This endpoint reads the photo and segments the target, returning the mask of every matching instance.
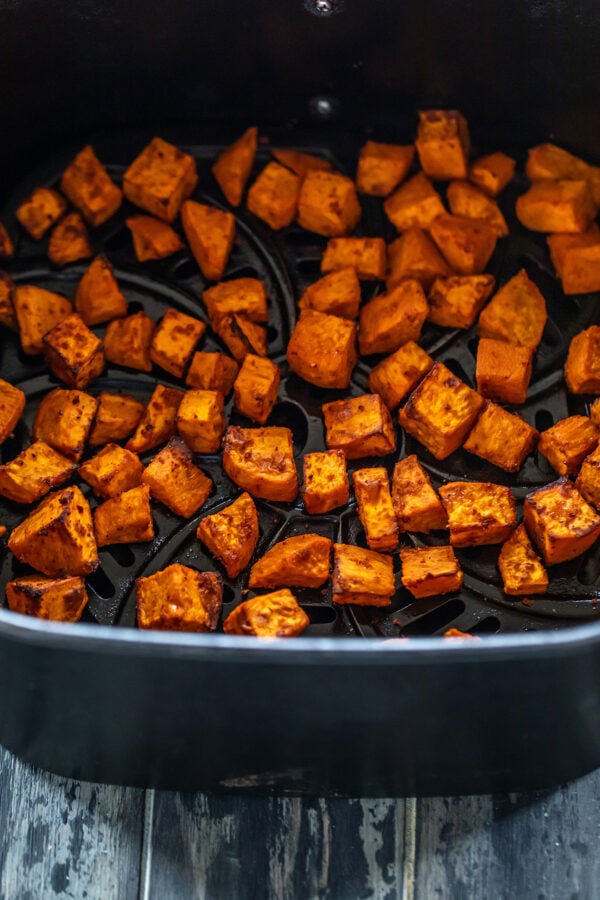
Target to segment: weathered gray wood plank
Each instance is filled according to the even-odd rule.
[[[94,900],[130,900],[138,894],[143,816],[143,791],[83,783],[47,774],[24,764],[0,747],[0,900],[35,900],[55,897]]]

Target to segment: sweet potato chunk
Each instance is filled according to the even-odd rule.
[[[0,378],[0,444],[4,442],[8,436],[12,433],[20,418],[25,407],[26,399],[25,393],[19,388]]]
[[[48,244],[48,258],[57,266],[63,266],[73,262],[91,257],[93,252],[86,227],[80,214],[76,212],[70,212],[53,227]]]
[[[14,305],[14,295],[15,287],[14,283],[8,274],[0,271],[0,325],[15,331],[19,330]]]
[[[496,246],[497,232],[487,221],[444,213],[432,222],[430,228],[431,236],[450,266],[458,275],[471,275],[483,272]]]
[[[261,424],[265,424],[276,401],[280,382],[280,371],[278,366],[270,360],[247,353],[234,384],[234,406],[243,415]]]
[[[221,439],[226,427],[226,420],[224,410],[224,399],[222,394],[216,391],[200,390],[190,390],[184,394],[178,409],[176,418],[177,430],[187,445],[194,453],[207,454],[213,454],[219,451],[221,443]]]
[[[567,385],[570,391],[575,394],[588,393],[600,393],[600,326],[592,325],[591,327],[575,335],[570,343],[564,371]]]
[[[48,495],[12,532],[8,542],[9,548],[19,560],[48,576],[71,575],[87,575],[94,571],[99,563],[89,504],[78,487],[72,486]]]
[[[551,259],[561,283],[563,292],[567,295],[572,295],[600,291],[600,230],[594,223],[584,234],[556,234],[548,236],[547,241],[550,252]]]
[[[413,145],[404,146],[367,141],[360,151],[356,178],[357,188],[360,193],[383,197],[388,196],[406,176],[411,165],[416,150]]]
[[[98,406],[93,426],[89,436],[89,444],[93,446],[102,445],[127,438],[136,428],[144,411],[144,405],[134,397],[106,392],[101,392],[98,397]]]
[[[73,311],[70,301],[60,295],[32,285],[20,285],[15,288],[13,296],[14,308],[17,320],[23,352],[28,355],[35,355],[43,351],[43,335],[70,315]]]
[[[230,313],[220,317],[211,323],[214,331],[222,340],[237,362],[241,362],[249,352],[261,356],[267,356],[267,336],[266,329],[243,315],[235,313]]]
[[[384,551],[393,551],[398,545],[398,528],[393,508],[387,470],[383,467],[370,467],[357,470],[352,475],[354,489],[359,517],[365,532],[368,547],[373,550]]]
[[[235,220],[232,213],[190,200],[186,200],[181,207],[181,222],[192,253],[203,275],[209,280],[219,281],[223,275],[233,244],[235,229]]]
[[[76,469],[75,463],[55,450],[43,441],[36,441],[12,460],[0,467],[0,495],[18,503],[30,503],[37,502],[53,488],[62,485]]]
[[[87,222],[94,227],[100,225],[113,215],[122,203],[122,192],[111,179],[102,163],[98,160],[92,147],[87,145],[77,155],[64,172],[61,181],[61,190],[75,207],[80,211]]]
[[[525,171],[531,181],[551,179],[578,180],[584,180],[588,182],[596,203],[600,203],[600,167],[590,165],[575,155],[551,143],[547,143],[531,148],[528,152],[528,157]]]
[[[468,175],[469,180],[490,196],[496,197],[513,178],[515,167],[515,162],[512,158],[501,152],[497,152],[479,158],[471,164]]]
[[[478,345],[476,369],[476,379],[478,391],[486,398],[509,404],[521,404],[525,402],[532,371],[532,349],[518,345],[488,338],[481,338]]]
[[[222,581],[215,572],[200,572],[192,568],[175,563],[156,573],[136,580],[137,623],[140,628],[194,632],[203,632],[214,631],[217,625],[222,606]]]
[[[354,268],[360,280],[384,280],[386,273],[386,245],[383,238],[348,237],[330,238],[321,261],[321,270],[323,274],[350,267]]]
[[[576,474],[585,457],[596,447],[600,438],[600,429],[587,416],[575,415],[561,420],[541,433],[538,445],[538,451],[548,460],[559,475],[572,475]]]
[[[339,449],[319,452],[308,453],[303,456],[303,478],[302,497],[306,511],[311,514],[323,514],[348,503],[349,497],[349,486],[345,454]]]
[[[247,207],[249,211],[268,224],[272,229],[277,230],[290,225],[296,215],[297,211],[301,180],[295,173],[275,162],[269,162],[256,179],[249,189],[247,197]]]
[[[289,587],[318,588],[328,580],[329,576],[332,541],[320,535],[311,533],[290,537],[275,544],[252,566],[249,577],[248,587],[252,589],[260,587],[271,588],[284,586]]]
[[[178,409],[184,395],[183,391],[157,384],[132,437],[127,442],[126,449],[136,453],[143,453],[172,438],[176,431],[176,418]]]
[[[452,181],[449,185],[447,191],[447,198],[452,214],[485,221],[494,229],[498,237],[508,236],[509,231],[506,221],[496,202],[485,193],[467,181]]]
[[[15,579],[6,585],[6,596],[9,607],[12,611],[52,621],[75,622],[79,621],[88,599],[84,578],[70,576],[51,578],[35,575]]]
[[[589,411],[590,419],[600,428],[600,398],[598,398],[590,404]]]
[[[448,180],[467,177],[470,140],[467,121],[458,110],[428,110],[419,113],[419,122],[416,146],[422,168],[429,177],[436,180]]]
[[[78,312],[85,324],[89,326],[107,322],[113,319],[125,316],[127,312],[127,302],[119,287],[113,272],[113,268],[106,256],[100,255],[94,259],[82,277],[76,291],[74,303],[76,312]]]
[[[402,235],[391,243],[388,249],[388,270],[386,280],[386,285],[389,290],[405,279],[416,279],[426,291],[438,276],[446,277],[452,274],[451,269],[427,233],[420,228],[413,226],[404,231]]]
[[[33,439],[43,441],[68,458],[77,461],[81,458],[92,424],[98,404],[97,399],[81,391],[57,388],[44,396],[37,410],[32,431]]]
[[[450,482],[440,487],[439,492],[447,514],[451,545],[459,547],[492,544],[504,542],[514,530],[517,524],[515,502],[512,493],[508,487],[491,483],[471,482]]]
[[[534,182],[527,192],[518,197],[516,203],[516,214],[521,224],[533,231],[544,232],[579,233],[586,231],[597,213],[597,206],[588,183],[584,180],[573,181],[561,180],[544,180]]]
[[[212,167],[212,172],[222,191],[230,204],[236,207],[240,205],[244,189],[252,168],[257,147],[258,135],[258,130],[255,126],[249,128],[231,145],[220,153]]]
[[[384,210],[388,218],[400,233],[415,226],[426,230],[437,217],[446,212],[440,195],[433,187],[430,181],[421,171],[403,184],[392,194],[387,199],[384,204]]]
[[[399,532],[409,532],[426,533],[447,528],[448,522],[446,511],[428,476],[415,455],[409,455],[395,464],[392,482],[392,501]]]
[[[140,484],[144,467],[138,457],[132,452],[113,443],[109,443],[105,446],[93,457],[80,465],[78,472],[79,476],[89,483],[97,496],[105,498],[112,498],[124,492],[129,491]]]
[[[341,237],[350,234],[356,226],[361,216],[361,209],[354,184],[349,178],[337,173],[318,170],[310,170],[306,174],[302,183],[298,203],[298,224],[309,231],[329,237]]]
[[[379,295],[362,307],[359,319],[359,351],[361,355],[369,355],[379,353],[390,353],[410,341],[417,341],[428,313],[428,304],[421,284],[415,280],[405,280],[386,293]]]
[[[326,431],[326,444],[329,449],[338,449],[343,451],[347,459],[354,459],[370,456],[382,456],[395,451],[396,447],[395,433],[389,411],[378,394],[365,394],[360,396],[326,403],[322,407]]]
[[[38,187],[19,206],[16,211],[16,216],[20,224],[34,240],[40,240],[52,225],[56,223],[67,209],[67,203],[60,193],[50,188],[44,187]]]
[[[191,194],[197,183],[196,163],[193,157],[160,138],[154,137],[135,159],[123,175],[123,193],[135,205],[168,222],[173,222],[182,204]]]
[[[553,565],[573,559],[582,554],[592,546],[600,535],[600,516],[584,499],[579,492],[565,476],[555,482],[527,495],[524,504],[524,522],[530,536],[540,551],[546,564]]]
[[[257,511],[253,499],[248,493],[244,492],[234,501],[222,509],[201,519],[196,532],[198,539],[204,543],[208,549],[224,566],[229,578],[236,578],[249,564],[259,538],[259,527]]]
[[[185,382],[187,386],[197,389],[218,391],[225,396],[232,390],[239,368],[236,361],[219,352],[211,352],[199,351],[194,354],[186,376]]]
[[[498,560],[498,566],[502,577],[504,592],[509,595],[539,594],[546,592],[548,585],[548,575],[540,559],[534,550],[524,525],[522,523],[503,545]]]
[[[478,328],[480,337],[484,337],[521,345],[534,351],[541,341],[547,318],[546,304],[541,292],[523,269],[501,287],[481,313]]]
[[[310,171],[317,170],[329,172],[333,169],[331,163],[319,157],[308,153],[290,149],[281,149],[275,148],[270,151],[274,157],[280,164],[285,166],[290,169],[302,178]]]
[[[150,503],[150,487],[140,484],[132,488],[116,495],[107,500],[96,508],[93,513],[94,526],[98,547],[109,545],[148,542],[154,540],[154,528]]]
[[[6,228],[1,221],[0,224],[0,260],[7,261],[14,255],[14,246]]]
[[[226,431],[223,443],[223,467],[227,475],[240,487],[256,497],[277,501],[290,502],[296,498],[298,491],[298,479],[293,450],[293,437],[290,429],[283,427],[243,428],[231,425]]]
[[[154,332],[150,348],[150,358],[157,365],[174,375],[181,378],[193,354],[196,345],[206,330],[206,324],[182,312],[171,308],[167,310],[158,326]]]
[[[388,606],[395,591],[394,575],[392,558],[378,552],[336,542],[334,546],[334,564],[332,580],[332,600],[338,604],[350,604],[374,606]]]
[[[222,316],[233,313],[241,315],[253,322],[259,323],[268,322],[267,296],[264,285],[258,278],[239,278],[221,282],[203,291],[202,298],[207,310],[211,322],[217,322]]]
[[[401,580],[404,587],[416,598],[448,594],[460,590],[463,582],[463,573],[452,547],[446,546],[437,547],[409,548],[401,548],[400,553],[402,568]]]
[[[174,436],[165,447],[156,455],[145,469],[142,478],[143,483],[149,486],[152,497],[160,501],[177,515],[188,518],[195,514],[206,501],[213,488],[213,481],[193,463],[192,453],[180,438]]]
[[[463,445],[465,450],[509,472],[517,472],[526,458],[535,447],[539,433],[519,416],[509,412],[491,401],[487,401],[480,415]]]
[[[347,267],[332,272],[307,287],[300,298],[298,305],[301,310],[312,309],[328,314],[350,319],[355,319],[358,315],[361,298],[360,284],[356,271],[353,267]]]
[[[49,369],[71,388],[83,389],[92,381],[101,375],[105,365],[105,359],[102,341],[90,330],[77,313],[73,313],[56,325],[44,335],[43,342],[45,359]]]
[[[356,327],[354,322],[311,309],[304,309],[301,313],[293,330],[287,348],[287,360],[291,369],[304,380],[323,388],[343,388],[348,387],[353,369],[357,361],[356,348]]]
[[[380,394],[389,410],[394,409],[401,401],[421,380],[430,370],[434,363],[433,359],[417,344],[413,341],[408,341],[394,353],[383,360],[371,371],[368,380],[368,386],[372,392]]]
[[[600,444],[584,460],[581,466],[575,485],[585,501],[600,511]]]
[[[309,625],[309,617],[298,604],[293,594],[286,588],[271,593],[259,596],[243,602],[232,611],[223,623],[224,633],[229,634],[264,637],[296,637]]]
[[[435,324],[445,327],[468,329],[473,325],[478,315],[493,291],[496,282],[492,275],[483,274],[477,275],[456,276],[435,279],[428,297],[430,305],[428,319]]]
[[[144,312],[140,311],[123,319],[113,320],[107,327],[104,337],[104,350],[106,359],[114,364],[141,371],[150,372],[152,368],[152,361],[150,355],[150,348],[155,329],[155,324]]]
[[[176,231],[167,223],[154,217],[140,214],[128,217],[125,222],[131,233],[135,255],[139,262],[163,259],[183,249],[184,245]]]

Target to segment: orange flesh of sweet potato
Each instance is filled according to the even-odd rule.
[[[196,345],[206,330],[206,324],[176,309],[167,309],[161,321],[154,332],[150,348],[150,358],[154,363],[177,377],[181,378],[194,352]]]
[[[322,514],[347,504],[349,497],[349,486],[345,454],[340,450],[330,450],[321,452],[308,453],[303,456],[303,481],[302,496],[306,511],[310,514]]]
[[[322,408],[326,432],[326,444],[329,449],[341,449],[349,460],[370,456],[382,456],[395,451],[396,447],[395,435],[389,411],[378,394],[367,394],[357,397],[323,404]]]
[[[589,414],[592,421],[600,428],[600,398],[598,398],[590,404],[589,410]]]
[[[298,202],[298,224],[309,231],[329,237],[341,237],[349,234],[353,231],[361,217],[361,208],[358,200],[354,183],[347,177],[337,173],[311,169],[305,176],[301,186]]]
[[[84,579],[76,576],[68,576],[53,578],[35,575],[15,579],[6,585],[6,596],[9,607],[12,611],[48,620],[68,622],[78,622],[88,600]]]
[[[265,424],[276,401],[280,382],[280,371],[278,366],[268,359],[247,353],[234,384],[234,406],[239,412],[260,424]]]
[[[332,272],[307,287],[304,291],[298,303],[300,310],[311,309],[324,313],[354,320],[358,315],[359,307],[361,300],[361,292],[359,280],[356,271],[353,267],[346,267]]]
[[[560,147],[550,143],[546,143],[532,148],[528,152],[528,157],[525,170],[531,181],[535,181],[547,179],[582,180],[587,181],[596,203],[600,203],[600,167],[591,165]]]
[[[371,467],[357,470],[352,475],[355,496],[360,520],[364,528],[368,547],[373,550],[384,551],[392,551],[398,546],[398,528],[393,507],[387,470],[383,467]]]
[[[508,472],[517,472],[528,455],[533,451],[538,439],[538,432],[519,416],[509,412],[491,401],[487,401],[478,419],[463,444],[464,449],[486,460]]]
[[[203,291],[202,298],[207,310],[211,322],[216,322],[224,315],[234,313],[242,315],[253,322],[259,323],[268,322],[267,298],[264,284],[257,278],[239,278],[221,282]]]
[[[187,518],[191,517],[205,503],[213,488],[213,481],[194,464],[192,454],[184,442],[175,436],[152,460],[145,469],[142,478],[143,483],[149,485],[152,496],[161,502],[177,515]]]
[[[469,182],[457,180],[450,183],[447,189],[447,197],[450,208],[452,214],[485,221],[495,230],[498,237],[508,236],[509,231],[506,221],[497,203],[485,193]]]
[[[600,444],[584,460],[581,466],[575,485],[577,489],[585,500],[596,509],[600,511]]]
[[[573,559],[582,554],[593,545],[600,535],[600,516],[584,499],[579,492],[565,476],[555,482],[527,495],[524,504],[524,522],[530,537],[540,551],[547,565],[553,565]]]
[[[86,227],[80,214],[76,212],[70,212],[53,227],[48,244],[48,258],[57,266],[63,266],[76,261],[93,256],[93,252]]]
[[[26,397],[24,392],[19,388],[0,378],[0,444],[4,442],[8,436],[12,433],[18,422],[22,414],[25,407]]]
[[[104,337],[104,348],[106,359],[114,364],[146,372],[150,372],[152,368],[152,361],[150,355],[150,348],[155,329],[155,324],[144,312],[140,311],[125,318],[111,321],[108,325]]]
[[[43,336],[57,324],[69,316],[73,311],[70,301],[60,295],[32,285],[20,285],[15,288],[13,296],[14,308],[17,320],[23,352],[28,355],[35,355],[43,351]]]
[[[253,353],[260,356],[267,356],[267,336],[266,329],[243,315],[235,313],[231,313],[222,316],[212,322],[213,330],[225,344],[237,362],[241,363],[248,353]]]
[[[178,408],[176,420],[177,430],[187,445],[194,453],[207,454],[217,453],[220,449],[221,439],[226,427],[226,419],[224,411],[224,396],[217,391],[191,390],[185,393]]]
[[[195,389],[219,391],[225,396],[232,390],[239,368],[236,361],[219,352],[209,352],[199,351],[194,354],[184,382],[187,386]]]
[[[136,428],[144,411],[144,405],[139,401],[131,396],[101,392],[98,397],[98,406],[92,429],[88,441],[91,446],[102,445],[127,438]]]
[[[392,500],[399,531],[405,531],[426,533],[432,530],[447,529],[448,519],[444,507],[427,474],[418,461],[414,453],[395,464],[392,482]]]
[[[368,379],[368,387],[372,392],[380,394],[389,410],[394,409],[401,401],[421,380],[430,370],[434,363],[433,359],[417,344],[413,341],[408,341],[394,353],[380,362],[371,372]]]
[[[332,579],[332,598],[334,603],[379,606],[388,606],[395,591],[393,565],[392,558],[378,552],[340,543],[334,543],[334,563]]]
[[[419,337],[429,309],[423,289],[417,280],[405,280],[386,293],[378,296],[363,306],[360,312],[359,323],[359,351],[362,356],[381,353],[391,353],[409,341],[417,341]]]
[[[0,494],[15,502],[24,503],[37,502],[54,487],[58,487],[65,482],[76,469],[75,463],[55,450],[43,441],[36,441],[15,458],[0,467]]]
[[[138,261],[142,262],[166,258],[184,248],[184,245],[179,236],[171,226],[165,222],[152,216],[140,215],[127,217],[125,224],[131,232],[135,254]]]
[[[8,260],[14,255],[14,246],[12,241],[5,226],[0,221],[0,260]]]
[[[229,212],[190,200],[186,200],[181,207],[181,222],[192,253],[203,275],[209,280],[218,281],[222,278],[233,244],[235,229],[235,220],[233,215]]]
[[[240,206],[244,189],[252,168],[257,147],[258,131],[257,127],[250,127],[229,147],[220,153],[212,167],[212,172],[229,203],[233,206]]]
[[[498,565],[503,581],[504,592],[509,595],[519,595],[544,593],[548,586],[548,575],[540,559],[535,552],[528,535],[525,527],[522,523],[502,546],[498,561]]]
[[[332,165],[327,161],[312,154],[294,150],[286,149],[273,149],[271,152],[277,161],[303,178],[309,171],[318,170],[329,172],[332,171]]]
[[[298,491],[298,477],[293,452],[293,439],[291,430],[283,427],[243,428],[232,426],[227,428],[223,442],[223,467],[227,475],[240,487],[254,496],[269,500],[292,501],[296,498]]]
[[[39,187],[34,190],[31,195],[22,202],[16,211],[16,216],[20,224],[34,240],[40,240],[51,226],[58,221],[67,208],[67,204],[64,198],[55,190],[45,187]]]
[[[90,225],[95,227],[106,221],[120,207],[122,200],[122,192],[111,179],[105,168],[96,156],[91,146],[85,146],[64,171],[61,181],[61,190],[79,211]]]
[[[326,537],[309,533],[288,538],[275,544],[260,558],[253,565],[250,572],[248,584],[248,588],[274,588],[283,586],[292,587],[318,588],[329,579],[332,541]]]
[[[265,222],[273,229],[277,230],[290,225],[296,215],[297,211],[301,180],[296,174],[275,162],[269,162],[248,190],[247,205],[248,210]]]
[[[95,325],[125,316],[127,312],[127,302],[119,287],[110,262],[103,254],[94,259],[80,280],[74,299],[75,309],[87,326]]]
[[[43,441],[68,458],[76,461],[81,458],[92,424],[98,404],[97,399],[82,391],[57,388],[44,396],[38,407],[35,417],[32,432],[33,439]]]
[[[492,483],[470,482],[450,482],[440,487],[439,492],[448,517],[450,544],[460,547],[504,542],[516,528],[516,511],[514,498],[509,488]]]
[[[567,295],[594,292],[600,290],[600,230],[595,222],[583,234],[552,234],[548,236],[547,242],[552,262],[560,279],[563,292]]]
[[[406,176],[411,165],[416,150],[413,145],[404,146],[367,141],[360,151],[356,178],[357,188],[359,192],[376,196],[384,197],[390,194]]]
[[[582,233],[589,227],[597,213],[597,204],[587,181],[583,180],[574,181],[560,180],[541,180],[533,183],[527,192],[518,197],[516,203],[516,213],[520,223],[532,231],[568,233]]]
[[[0,272],[0,325],[4,326],[14,331],[18,331],[18,324],[14,306],[14,298],[15,284],[7,273]]]
[[[298,635],[309,625],[309,617],[298,604],[293,594],[287,588],[253,598],[242,603],[232,611],[223,623],[224,632],[228,634],[247,635],[252,635],[260,637],[293,637]]]
[[[251,496],[245,491],[234,501],[224,508],[201,519],[196,532],[198,539],[204,543],[208,549],[225,567],[228,577],[236,578],[249,564],[259,538],[259,526],[256,506]]]
[[[437,180],[447,180],[467,177],[470,140],[467,122],[460,112],[453,110],[428,110],[420,112],[416,148],[423,171],[431,178]]]
[[[437,217],[446,212],[440,195],[433,187],[432,183],[423,173],[419,172],[403,184],[392,194],[387,199],[384,204],[384,210],[388,218],[398,231],[404,231],[412,227],[416,227],[427,230],[431,224]]]
[[[463,581],[463,574],[452,547],[446,546],[438,547],[410,548],[400,548],[400,555],[402,566],[401,580],[404,587],[416,598],[427,597],[446,594],[457,591],[461,588]]]
[[[154,528],[150,503],[150,490],[148,486],[140,484],[108,499],[97,507],[93,513],[94,526],[98,547],[115,544],[147,542],[154,540]]]
[[[515,161],[504,153],[497,152],[479,158],[472,163],[469,170],[469,180],[492,197],[496,197],[514,177]]]
[[[156,136],[139,154],[123,175],[123,192],[131,202],[161,219],[171,222],[175,219],[183,202],[190,196],[197,183],[196,163],[194,157]]]
[[[136,453],[143,453],[172,438],[176,431],[176,418],[178,409],[184,395],[183,391],[157,384],[133,435],[126,444],[126,449]]]
[[[532,371],[532,350],[527,347],[502,341],[481,337],[478,346],[476,368],[476,380],[478,391],[485,397],[502,403],[521,404],[525,402]]]
[[[565,368],[565,379],[569,390],[573,393],[600,393],[600,326],[592,325],[591,327],[575,335],[570,343]]]
[[[140,484],[144,467],[138,457],[132,452],[113,443],[108,443],[95,456],[80,465],[78,471],[79,476],[91,485],[96,495],[108,499],[130,490]]]
[[[494,289],[495,281],[493,275],[484,274],[467,276],[454,276],[446,278],[436,278],[428,295],[429,305],[428,319],[435,324],[446,327],[467,329],[471,327]]]
[[[436,245],[425,231],[416,226],[408,228],[394,241],[388,247],[388,270],[386,280],[386,284],[388,291],[405,279],[415,279],[421,284],[424,290],[428,290],[435,279],[441,276],[446,277],[452,275],[452,270],[439,251]]]
[[[538,445],[539,452],[545,456],[559,475],[572,475],[576,474],[585,457],[596,447],[600,438],[600,429],[586,416],[574,415],[560,421],[541,433]]]
[[[287,360],[291,369],[303,379],[320,387],[341,388],[348,387],[351,375],[357,360],[356,349],[356,324],[350,320],[320,312],[312,309],[304,309],[301,313],[292,332],[287,348]]]
[[[60,379],[70,387],[77,389],[83,389],[92,381],[101,375],[105,365],[105,359],[103,345],[99,338],[90,330],[77,313],[73,313],[56,325],[44,335],[43,342],[45,359],[49,369]]]
[[[349,267],[354,268],[360,280],[384,280],[386,273],[387,253],[385,241],[381,238],[348,237],[330,238],[321,261],[321,270],[323,274]]]
[[[138,578],[136,584],[137,625],[141,628],[198,632],[213,631],[217,625],[222,606],[222,580],[215,572],[200,572],[195,569],[175,563],[150,576]]]
[[[430,230],[431,236],[452,269],[459,275],[470,275],[482,273],[496,248],[497,232],[486,220],[469,218],[462,216],[443,213],[431,223]]]
[[[547,318],[546,304],[541,292],[523,269],[500,288],[480,314],[478,329],[480,337],[490,338],[518,344],[535,351],[541,341]]]

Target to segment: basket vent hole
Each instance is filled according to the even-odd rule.
[[[145,308],[142,302],[138,301],[129,301],[127,308],[127,314],[130,315],[140,312],[145,311]]]
[[[135,561],[135,557],[133,552],[129,546],[125,545],[116,545],[108,550],[109,553],[118,565],[124,568],[128,568],[132,566]]]
[[[268,421],[269,426],[275,426],[286,427],[291,429],[293,437],[294,451],[297,454],[302,452],[308,440],[308,425],[306,417],[304,413],[296,404],[285,401],[281,401],[275,405]]]
[[[331,624],[336,620],[337,616],[336,610],[331,607],[319,605],[309,605],[303,607],[310,620],[310,624],[315,625],[320,625]]]
[[[232,603],[235,599],[235,592],[231,586],[227,585],[223,585],[223,590],[222,595],[223,603],[226,604]]]
[[[554,423],[554,419],[553,415],[549,410],[541,409],[536,412],[535,417],[535,426],[538,431],[544,431],[551,427]]]
[[[88,586],[102,599],[108,600],[114,596],[116,591],[112,582],[102,568],[98,568],[87,580]]]
[[[444,359],[444,363],[449,370],[457,377],[461,379],[467,385],[471,384],[472,378],[468,375],[460,362],[454,358]]]
[[[466,609],[465,604],[462,600],[455,598],[447,602],[428,613],[422,616],[402,629],[403,635],[431,635],[447,627],[450,623],[461,615]]]
[[[468,453],[466,456],[466,465],[469,470],[478,472],[482,470],[486,466],[486,462],[479,457]]]
[[[194,259],[187,258],[182,260],[173,267],[177,277],[185,280],[193,278],[198,276],[198,266]]]
[[[498,618],[494,616],[488,616],[480,621],[468,631],[472,634],[491,634],[496,633],[500,630],[501,624]]]
[[[267,339],[269,344],[273,344],[277,340],[279,336],[279,330],[273,325],[267,325]]]

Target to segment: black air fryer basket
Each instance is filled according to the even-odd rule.
[[[335,607],[327,590],[297,592],[311,625],[296,641],[262,642],[246,638],[137,631],[133,580],[174,562],[224,572],[194,536],[199,518],[229,502],[238,492],[215,455],[199,461],[216,486],[204,508],[187,523],[155,504],[156,541],[101,550],[101,568],[87,580],[90,601],[81,624],[61,626],[0,611],[0,742],[25,759],[68,776],[101,781],[177,788],[380,795],[465,792],[542,787],[586,772],[600,763],[600,547],[552,570],[549,593],[523,602],[503,594],[497,568],[498,546],[459,549],[466,584],[456,595],[415,600],[399,584],[391,608]],[[0,7],[3,139],[0,143],[0,216],[17,242],[17,259],[6,268],[17,283],[33,283],[72,297],[86,264],[52,268],[40,247],[14,227],[14,207],[35,185],[57,185],[62,169],[85,143],[91,143],[115,179],[155,133],[195,154],[200,178],[193,198],[218,206],[226,203],[209,170],[216,154],[250,124],[258,124],[262,138],[255,173],[270,159],[269,146],[289,146],[321,155],[352,176],[359,148],[366,139],[405,143],[413,140],[418,108],[460,108],[469,120],[475,154],[504,149],[523,165],[526,147],[549,140],[600,163],[600,89],[594,68],[600,32],[591,0],[565,12],[551,4],[477,5],[464,10],[437,3],[397,5],[393,0],[287,0],[281,3],[112,3],[43,4],[38,1]],[[343,393],[314,388],[288,370],[284,353],[301,291],[317,278],[325,240],[296,226],[274,233],[241,207],[236,211],[236,241],[225,277],[260,277],[269,295],[269,354],[282,368],[282,385],[269,423],[293,429],[295,457],[323,447],[322,403]],[[499,244],[488,268],[501,284],[524,267],[547,299],[549,317],[522,417],[541,430],[572,413],[587,413],[590,398],[567,395],[561,372],[572,335],[600,320],[600,295],[564,299],[541,237],[525,232],[514,219],[514,200],[526,185],[521,174],[500,197],[512,234]],[[128,206],[93,233],[94,250],[107,252],[132,313],[143,308],[157,321],[168,306],[206,319],[199,297],[206,284],[187,250],[149,266],[135,263],[125,221]],[[512,486],[519,510],[525,494],[557,477],[543,457],[534,454],[514,477],[460,450],[440,463],[398,428],[398,451],[389,458],[355,461],[349,468],[386,464],[415,451],[437,486],[448,480],[491,481]],[[300,501],[294,504],[258,502],[261,533],[257,556],[277,540],[309,531],[366,546],[353,500],[340,515],[307,516]],[[28,404],[14,435],[0,447],[3,462],[27,445],[36,404],[56,382],[37,358],[25,358],[14,335],[3,335],[0,375],[26,391]],[[477,330],[463,332],[426,326],[420,342],[431,355],[473,386]],[[88,390],[121,390],[147,400],[158,378],[111,367]],[[395,237],[378,200],[363,197],[360,234]],[[245,579],[224,580],[224,616],[244,598]],[[0,586],[23,571],[2,542]],[[364,393],[372,359],[355,368],[350,394]],[[4,502],[0,521],[11,529],[23,515],[22,508]],[[403,546],[448,542],[435,535],[403,535]],[[451,626],[479,636],[477,642],[441,640]],[[249,425],[228,402],[229,422]],[[363,286],[363,300],[378,291],[370,281]],[[220,349],[210,336],[201,349]],[[159,382],[177,384],[162,372]]]

